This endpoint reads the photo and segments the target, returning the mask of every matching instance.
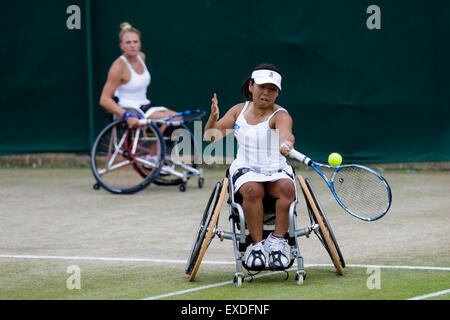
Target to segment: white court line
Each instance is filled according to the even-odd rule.
[[[78,256],[59,256],[37,255],[22,255],[0,254],[0,258],[29,259],[43,259],[66,260],[110,261],[125,262],[146,262],[167,263],[186,264],[185,260],[164,259],[142,258],[131,258],[109,257],[100,257]],[[433,270],[450,271],[450,267],[413,266],[402,266],[380,265],[356,264],[346,264],[346,267],[364,268],[377,267],[387,269],[402,269],[425,270]],[[234,265],[236,261],[208,261],[204,260],[201,264],[226,265]],[[332,264],[304,264],[308,267],[325,267],[332,266]]]
[[[375,267],[391,269],[401,269],[424,270],[429,270],[450,271],[450,268],[442,267],[411,266],[387,266],[379,265],[349,264],[345,267],[364,268]],[[183,294],[202,290],[226,285],[233,284],[233,281],[229,281],[200,287],[185,290],[177,291],[165,294],[141,299],[144,300],[155,300]],[[441,292],[419,297],[413,298],[407,300],[420,300],[416,298],[419,298],[423,299],[450,292],[450,290],[441,291]],[[317,267],[331,267],[335,265],[331,264],[304,264],[304,268]],[[252,278],[258,278],[273,275],[284,271],[277,271],[259,275],[257,275]],[[292,268],[287,270],[288,271],[296,270],[296,268]],[[248,278],[244,279],[247,280]]]
[[[146,262],[167,263],[182,264],[186,264],[185,260],[158,259],[146,258],[130,258],[108,257],[98,257],[76,256],[58,256],[36,255],[12,255],[0,254],[0,258],[25,259],[44,259],[55,260],[75,260],[98,261],[126,262]],[[217,265],[234,264],[236,262],[212,261],[204,261],[201,263]]]
[[[211,288],[216,287],[227,285],[233,283],[233,281],[225,281],[227,282],[223,282],[195,288],[169,293],[156,296],[148,297],[140,300],[155,300],[164,298],[177,295],[198,291]]]
[[[40,259],[63,260],[79,260],[94,261],[139,262],[167,263],[184,264],[187,262],[183,260],[160,259],[144,258],[129,258],[107,257],[66,256],[29,255],[18,255],[0,254],[0,258],[27,259]],[[346,267],[363,268],[376,267],[384,269],[399,269],[422,270],[450,271],[450,267],[413,266],[401,266],[379,265],[355,264],[347,264]],[[232,284],[234,281],[228,281],[215,284],[174,292],[152,297],[145,298],[142,300],[151,300],[158,299],[206,289],[216,287]],[[450,289],[426,295],[412,298],[407,300],[417,300],[424,299],[435,296],[450,293]],[[224,265],[235,265],[235,261],[205,261],[201,264]],[[330,267],[334,264],[305,264],[304,268],[315,267]],[[281,272],[273,272],[255,276],[253,277],[256,278],[273,275]]]
[[[376,265],[356,264],[346,264],[346,267],[365,268],[378,268],[376,267],[383,269],[399,269],[420,270],[429,270],[446,271],[450,271],[450,267],[441,267],[421,266],[401,266],[381,265]]]
[[[164,298],[177,295],[198,291],[215,287],[224,286],[224,285],[233,284],[233,281],[228,281],[215,284],[189,289],[169,293],[161,295],[145,298],[140,300],[155,300]],[[280,273],[285,272],[283,271],[276,271],[268,273],[253,276],[253,279],[269,276]],[[252,278],[251,277],[247,277],[243,280],[248,281]],[[290,271],[295,269],[293,268],[289,269],[285,271]]]
[[[448,290],[445,290],[429,294],[415,297],[414,298],[406,299],[409,300],[421,300],[433,297],[450,293],[450,289],[446,289]]]
[[[20,255],[0,254],[0,258],[25,259],[40,259],[63,260],[78,260],[95,261],[140,262],[169,263],[182,264],[186,264],[186,260],[163,259],[143,258],[131,258],[109,257],[100,257],[78,256],[59,256],[37,255]],[[450,271],[450,267],[413,266],[403,266],[381,265],[355,264],[346,264],[346,267],[365,268],[376,268],[376,267],[384,269],[399,269],[422,270],[427,270]],[[210,261],[204,260],[201,264],[222,265],[235,265],[235,261]],[[304,267],[326,267],[333,266],[333,264],[305,264]]]

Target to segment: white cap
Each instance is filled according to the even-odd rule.
[[[275,85],[281,90],[281,82],[282,78],[280,74],[277,72],[272,70],[268,70],[262,69],[264,70],[257,70],[252,72],[251,78],[254,79],[254,80],[256,84],[260,84],[271,83]]]

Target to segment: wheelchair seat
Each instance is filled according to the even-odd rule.
[[[275,224],[276,210],[276,203],[277,199],[266,194],[263,198],[263,206],[264,210],[263,219],[263,224],[269,228],[271,228],[268,226],[274,226]],[[243,202],[242,195],[239,193],[235,193],[233,199],[234,197],[234,204],[237,205],[235,204],[242,206],[242,200]],[[237,206],[233,206],[233,214],[236,214],[236,217],[238,217]],[[228,203],[232,205],[232,200],[233,201],[231,197],[229,197]]]
[[[230,181],[228,193],[229,197],[227,202],[230,206],[230,214],[229,219],[236,224],[236,228],[240,231],[242,238],[245,233],[245,240],[239,242],[239,251],[245,251],[253,242],[253,241],[247,229],[241,230],[240,224],[242,223],[246,225],[243,212],[242,204],[243,200],[242,195],[238,192],[233,192],[233,181],[228,168],[226,175]],[[266,238],[275,230],[276,210],[276,203],[277,199],[269,195],[265,195],[263,198],[263,237]],[[295,199],[292,204],[292,210],[296,216],[295,205],[297,203],[297,199]],[[287,232],[284,238],[289,240],[289,235]],[[290,244],[292,244],[292,240],[291,238]]]

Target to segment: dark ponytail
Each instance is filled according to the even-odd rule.
[[[249,85],[252,84],[253,86],[253,79],[250,77],[249,77],[242,83],[241,87],[242,97],[247,101],[252,101],[252,95],[250,91],[249,90]]]
[[[241,87],[241,91],[243,98],[247,101],[252,101],[252,95],[250,91],[249,90],[249,84],[253,85],[254,80],[250,77],[249,77],[242,83]],[[254,69],[254,71],[261,70],[269,70],[274,71],[278,73],[282,76],[282,75],[278,68],[271,64],[265,63],[257,65]]]

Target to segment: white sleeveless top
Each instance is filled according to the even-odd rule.
[[[269,123],[273,116],[279,111],[288,112],[285,108],[280,108],[275,111],[265,120],[255,125],[248,124],[245,118],[244,113],[250,103],[247,101],[237,119],[234,128],[234,134],[238,144],[238,149],[236,157],[230,167],[230,174],[233,176],[236,171],[241,168],[249,168],[251,171],[234,181],[235,193],[242,184],[248,181],[256,181],[260,182],[271,181],[289,177],[284,172],[280,172],[281,169],[292,175],[292,169],[287,163],[286,158],[279,152],[279,137],[278,130],[271,129]]]
[[[115,96],[119,98],[119,103],[122,107],[139,108],[143,105],[149,104],[151,102],[147,98],[147,88],[150,84],[151,78],[150,74],[144,62],[138,53],[137,57],[139,61],[144,67],[144,71],[142,74],[138,74],[133,68],[124,55],[119,57],[125,62],[129,69],[131,74],[130,80],[126,83],[118,86],[115,92]]]

